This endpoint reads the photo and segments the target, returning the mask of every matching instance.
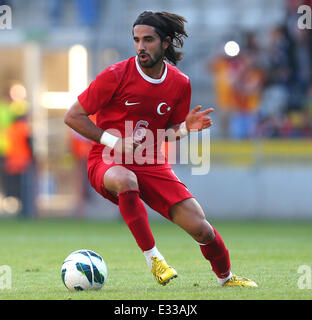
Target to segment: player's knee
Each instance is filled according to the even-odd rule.
[[[197,231],[193,236],[193,237],[197,242],[202,243],[206,243],[213,240],[215,237],[214,231],[212,227],[207,223],[203,223],[199,225]]]
[[[137,190],[138,188],[138,183],[137,178],[134,172],[131,171],[119,166],[114,166],[107,171],[104,176],[104,184],[105,188],[115,195],[116,197],[118,193],[123,192],[129,190]]]
[[[116,183],[117,193],[122,192],[129,190],[134,190],[138,189],[138,183],[136,175],[133,172],[129,171],[129,173],[125,173],[118,177],[116,181]]]

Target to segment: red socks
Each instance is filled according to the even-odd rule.
[[[127,190],[118,194],[119,200],[119,208],[124,220],[132,233],[138,245],[142,251],[146,251],[152,249],[155,245],[155,241],[153,236],[149,225],[147,212],[145,207],[142,201],[139,196],[139,190]]]
[[[218,278],[226,278],[230,273],[230,268],[231,268],[229,255],[228,251],[223,242],[222,238],[216,229],[212,227],[214,230],[215,238],[207,243],[200,246],[202,253],[207,260],[209,260],[213,270],[216,274]]]

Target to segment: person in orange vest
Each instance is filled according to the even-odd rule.
[[[25,177],[33,159],[30,140],[31,135],[30,128],[25,116],[21,116],[15,119],[15,120],[7,130],[6,134],[8,141],[8,145],[5,156],[4,163],[4,169],[7,175],[6,190],[6,196],[11,196],[15,197],[21,201],[21,212],[24,212],[25,202],[28,200],[24,197],[26,193],[25,188]]]
[[[28,123],[21,116],[10,126],[7,132],[7,136],[9,143],[5,159],[5,167],[6,171],[10,174],[20,174],[25,172],[29,166],[32,159],[32,154],[30,144],[29,145],[30,129]]]

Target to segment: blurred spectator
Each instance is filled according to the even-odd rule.
[[[266,60],[265,69],[266,77],[261,101],[258,114],[258,121],[255,132],[255,137],[278,137],[280,134],[280,128],[283,115],[286,111],[289,99],[289,88],[291,79],[290,46],[290,42],[286,27],[282,26],[278,26],[269,31],[269,37],[268,48],[263,48],[262,53]]]
[[[241,53],[236,57],[232,59],[235,66],[232,73],[231,79],[233,87],[235,100],[233,111],[230,118],[229,133],[231,138],[238,139],[244,139],[253,137],[256,125],[257,113],[260,104],[263,86],[264,78],[265,77],[261,63],[261,52],[254,33],[247,33],[245,36],[245,46],[242,47]]]
[[[32,154],[30,144],[30,129],[27,121],[25,116],[20,116],[11,124],[7,131],[8,145],[5,157],[4,166],[4,170],[11,175],[20,174],[26,171],[29,166],[32,159]]]
[[[260,105],[264,75],[263,71],[256,65],[255,56],[246,54],[241,54],[239,61],[239,67],[234,84],[236,95],[236,104],[234,112],[231,118],[230,127],[230,136],[235,139],[251,138],[254,134],[256,124],[258,107]]]
[[[300,110],[302,106],[305,94],[306,94],[311,77],[311,45],[309,41],[311,30],[303,30],[298,28],[298,7],[305,4],[312,5],[312,2],[308,0],[287,0],[287,9],[286,26],[289,37],[291,47],[289,53],[292,73],[291,75],[289,103],[288,108],[290,110]]]
[[[216,100],[217,111],[219,116],[220,136],[223,138],[227,138],[229,135],[229,120],[231,112],[234,110],[235,102],[235,95],[232,78],[232,73],[235,72],[232,58],[225,56],[219,56],[211,63],[210,67],[214,75],[214,80]]]
[[[17,99],[17,95],[12,94],[11,90],[7,90],[7,94],[0,102],[0,147],[1,165],[0,169],[1,179],[1,191],[6,199],[12,199],[17,205],[11,208],[12,213],[31,214],[32,206],[31,185],[32,187],[33,174],[31,170],[33,163],[30,138],[30,128],[26,117],[27,109],[27,102],[20,99],[12,100],[12,96]]]
[[[26,215],[25,206],[28,200],[25,196],[25,180],[27,173],[32,161],[32,154],[30,140],[30,129],[27,120],[25,116],[21,116],[16,119],[8,129],[7,135],[9,143],[8,149],[6,153],[4,165],[4,169],[6,172],[7,177],[6,196],[9,197],[14,197],[20,201],[21,205],[21,212]]]
[[[236,139],[251,138],[254,134],[257,119],[256,115],[260,104],[263,84],[265,75],[262,70],[260,50],[254,33],[247,33],[245,38],[246,44],[241,53],[237,56],[232,57],[224,56],[218,56],[211,65],[214,76],[215,89],[217,106],[219,112],[221,131],[221,137],[230,137]]]
[[[282,25],[274,28],[269,32],[269,41],[268,48],[265,52],[265,56],[267,61],[267,70],[268,68],[267,82],[271,85],[278,85],[287,86],[291,79],[291,45],[288,33],[286,27]]]

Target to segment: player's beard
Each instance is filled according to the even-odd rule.
[[[153,68],[159,61],[164,59],[164,53],[162,49],[160,47],[159,51],[156,52],[153,57],[149,54],[145,52],[140,52],[142,53],[138,54],[139,60],[138,58],[139,63],[142,68]],[[141,61],[140,58],[140,54],[142,54],[146,55],[149,59],[146,61]]]

